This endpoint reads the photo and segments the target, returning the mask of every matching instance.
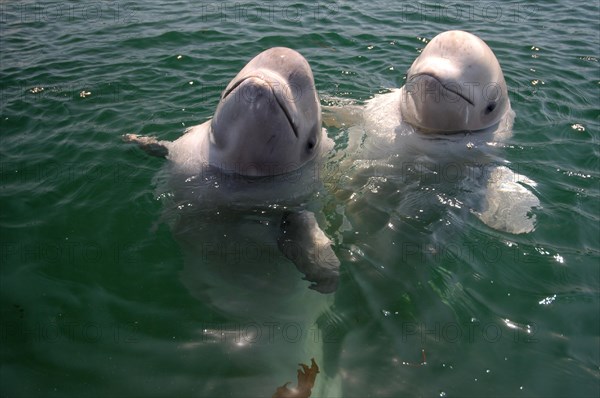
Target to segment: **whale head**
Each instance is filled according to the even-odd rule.
[[[210,144],[209,153],[210,163],[243,175],[254,176],[276,175],[295,170],[314,158],[318,152],[322,140],[321,111],[311,69],[305,58],[297,52],[289,48],[277,47],[262,52],[252,59],[227,86],[223,92],[210,126]]]
[[[499,63],[489,46],[482,40],[473,34],[462,31],[447,31],[436,36],[426,46],[407,72],[406,84],[402,89],[400,105],[402,119],[424,132],[445,133],[482,130],[497,124],[510,107],[505,80]]]

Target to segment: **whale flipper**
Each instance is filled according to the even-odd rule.
[[[337,289],[339,278],[339,271],[340,263],[331,246],[332,242],[320,228],[314,214],[309,211],[304,210],[297,212],[290,212],[283,215],[281,226],[281,235],[278,239],[278,246],[285,256],[293,262],[299,270],[305,275],[305,279],[313,283],[310,288],[323,293],[332,293]]]
[[[497,230],[517,234],[532,232],[535,228],[535,223],[536,219],[534,214],[530,214],[533,208],[540,207],[540,202],[538,198],[523,185],[525,184],[534,188],[536,183],[530,179],[522,175],[515,173],[505,166],[493,167],[488,177],[487,186],[485,193],[485,209],[481,213],[475,212],[478,218],[488,226]]]
[[[130,142],[136,144],[149,155],[157,157],[166,158],[169,151],[168,147],[169,141],[158,141],[155,137],[145,136],[140,136],[136,134],[126,134],[122,136],[122,137],[125,142]]]

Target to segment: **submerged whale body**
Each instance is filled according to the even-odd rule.
[[[172,225],[173,234],[183,249],[184,266],[179,276],[189,292],[211,311],[219,323],[206,322],[198,326],[198,339],[180,346],[183,353],[209,358],[213,356],[230,359],[231,366],[246,372],[253,368],[252,375],[240,376],[239,372],[217,385],[210,382],[211,375],[220,380],[227,370],[213,368],[210,361],[199,371],[207,380],[203,387],[207,395],[230,396],[269,396],[296,365],[314,358],[320,365],[323,361],[322,342],[313,338],[319,329],[318,320],[330,311],[333,292],[337,289],[340,263],[332,248],[332,243],[318,224],[324,220],[317,195],[323,190],[319,170],[333,144],[321,125],[321,110],[309,64],[297,51],[277,46],[258,54],[235,76],[222,93],[213,118],[189,129],[180,137],[172,142],[134,135],[127,135],[124,140],[135,143],[150,154],[164,157],[169,161],[157,178],[159,196],[165,199],[166,208],[162,218]],[[315,392],[324,391],[327,379],[323,371],[315,386]]]

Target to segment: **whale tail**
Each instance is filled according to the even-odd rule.
[[[315,383],[317,375],[320,371],[318,366],[312,357],[310,367],[302,363],[298,365],[302,368],[297,371],[297,388],[288,388],[289,382],[278,388],[272,398],[309,398]]]

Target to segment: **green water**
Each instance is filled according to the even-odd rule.
[[[326,181],[321,204],[326,229],[342,262],[341,285],[316,325],[322,332],[321,380],[338,380],[337,397],[464,396],[598,396],[600,392],[600,145],[600,47],[598,2],[414,3],[373,0],[368,2],[220,3],[183,2],[0,2],[1,259],[0,268],[0,395],[4,397],[186,396],[245,395],[245,391],[226,390],[233,380],[257,380],[267,359],[289,352],[289,362],[277,362],[271,378],[248,396],[271,396],[276,387],[295,378],[296,365],[311,359],[297,354],[295,337],[288,335],[285,344],[263,344],[251,355],[230,351],[231,338],[208,338],[201,332],[208,327],[218,331],[235,324],[243,332],[249,324],[263,326],[258,301],[247,300],[248,318],[217,311],[210,298],[202,299],[187,287],[181,273],[191,256],[162,217],[166,205],[155,181],[164,163],[120,142],[121,133],[136,132],[171,140],[212,115],[221,91],[251,57],[270,46],[288,46],[301,52],[310,62],[320,95],[361,102],[389,88],[402,86],[404,73],[428,39],[447,29],[465,29],[477,34],[492,47],[503,68],[516,117],[513,136],[501,153],[513,169],[536,181],[535,194],[540,199],[535,232],[516,236],[489,229],[470,213],[444,204],[422,208],[397,194],[392,180],[379,187],[352,185],[366,206],[357,209],[337,178]],[[347,130],[329,129],[340,151],[347,141]],[[271,261],[300,279],[293,266],[275,255]],[[454,188],[441,193],[448,204],[461,193]],[[418,181],[416,190],[438,187],[435,181]],[[224,278],[223,289],[235,299],[236,292]],[[291,313],[305,302],[289,300]],[[349,225],[340,214],[351,214],[355,222]],[[208,256],[204,264],[210,268],[218,258]],[[319,300],[294,291],[303,300]],[[284,330],[288,321],[274,319]]]

